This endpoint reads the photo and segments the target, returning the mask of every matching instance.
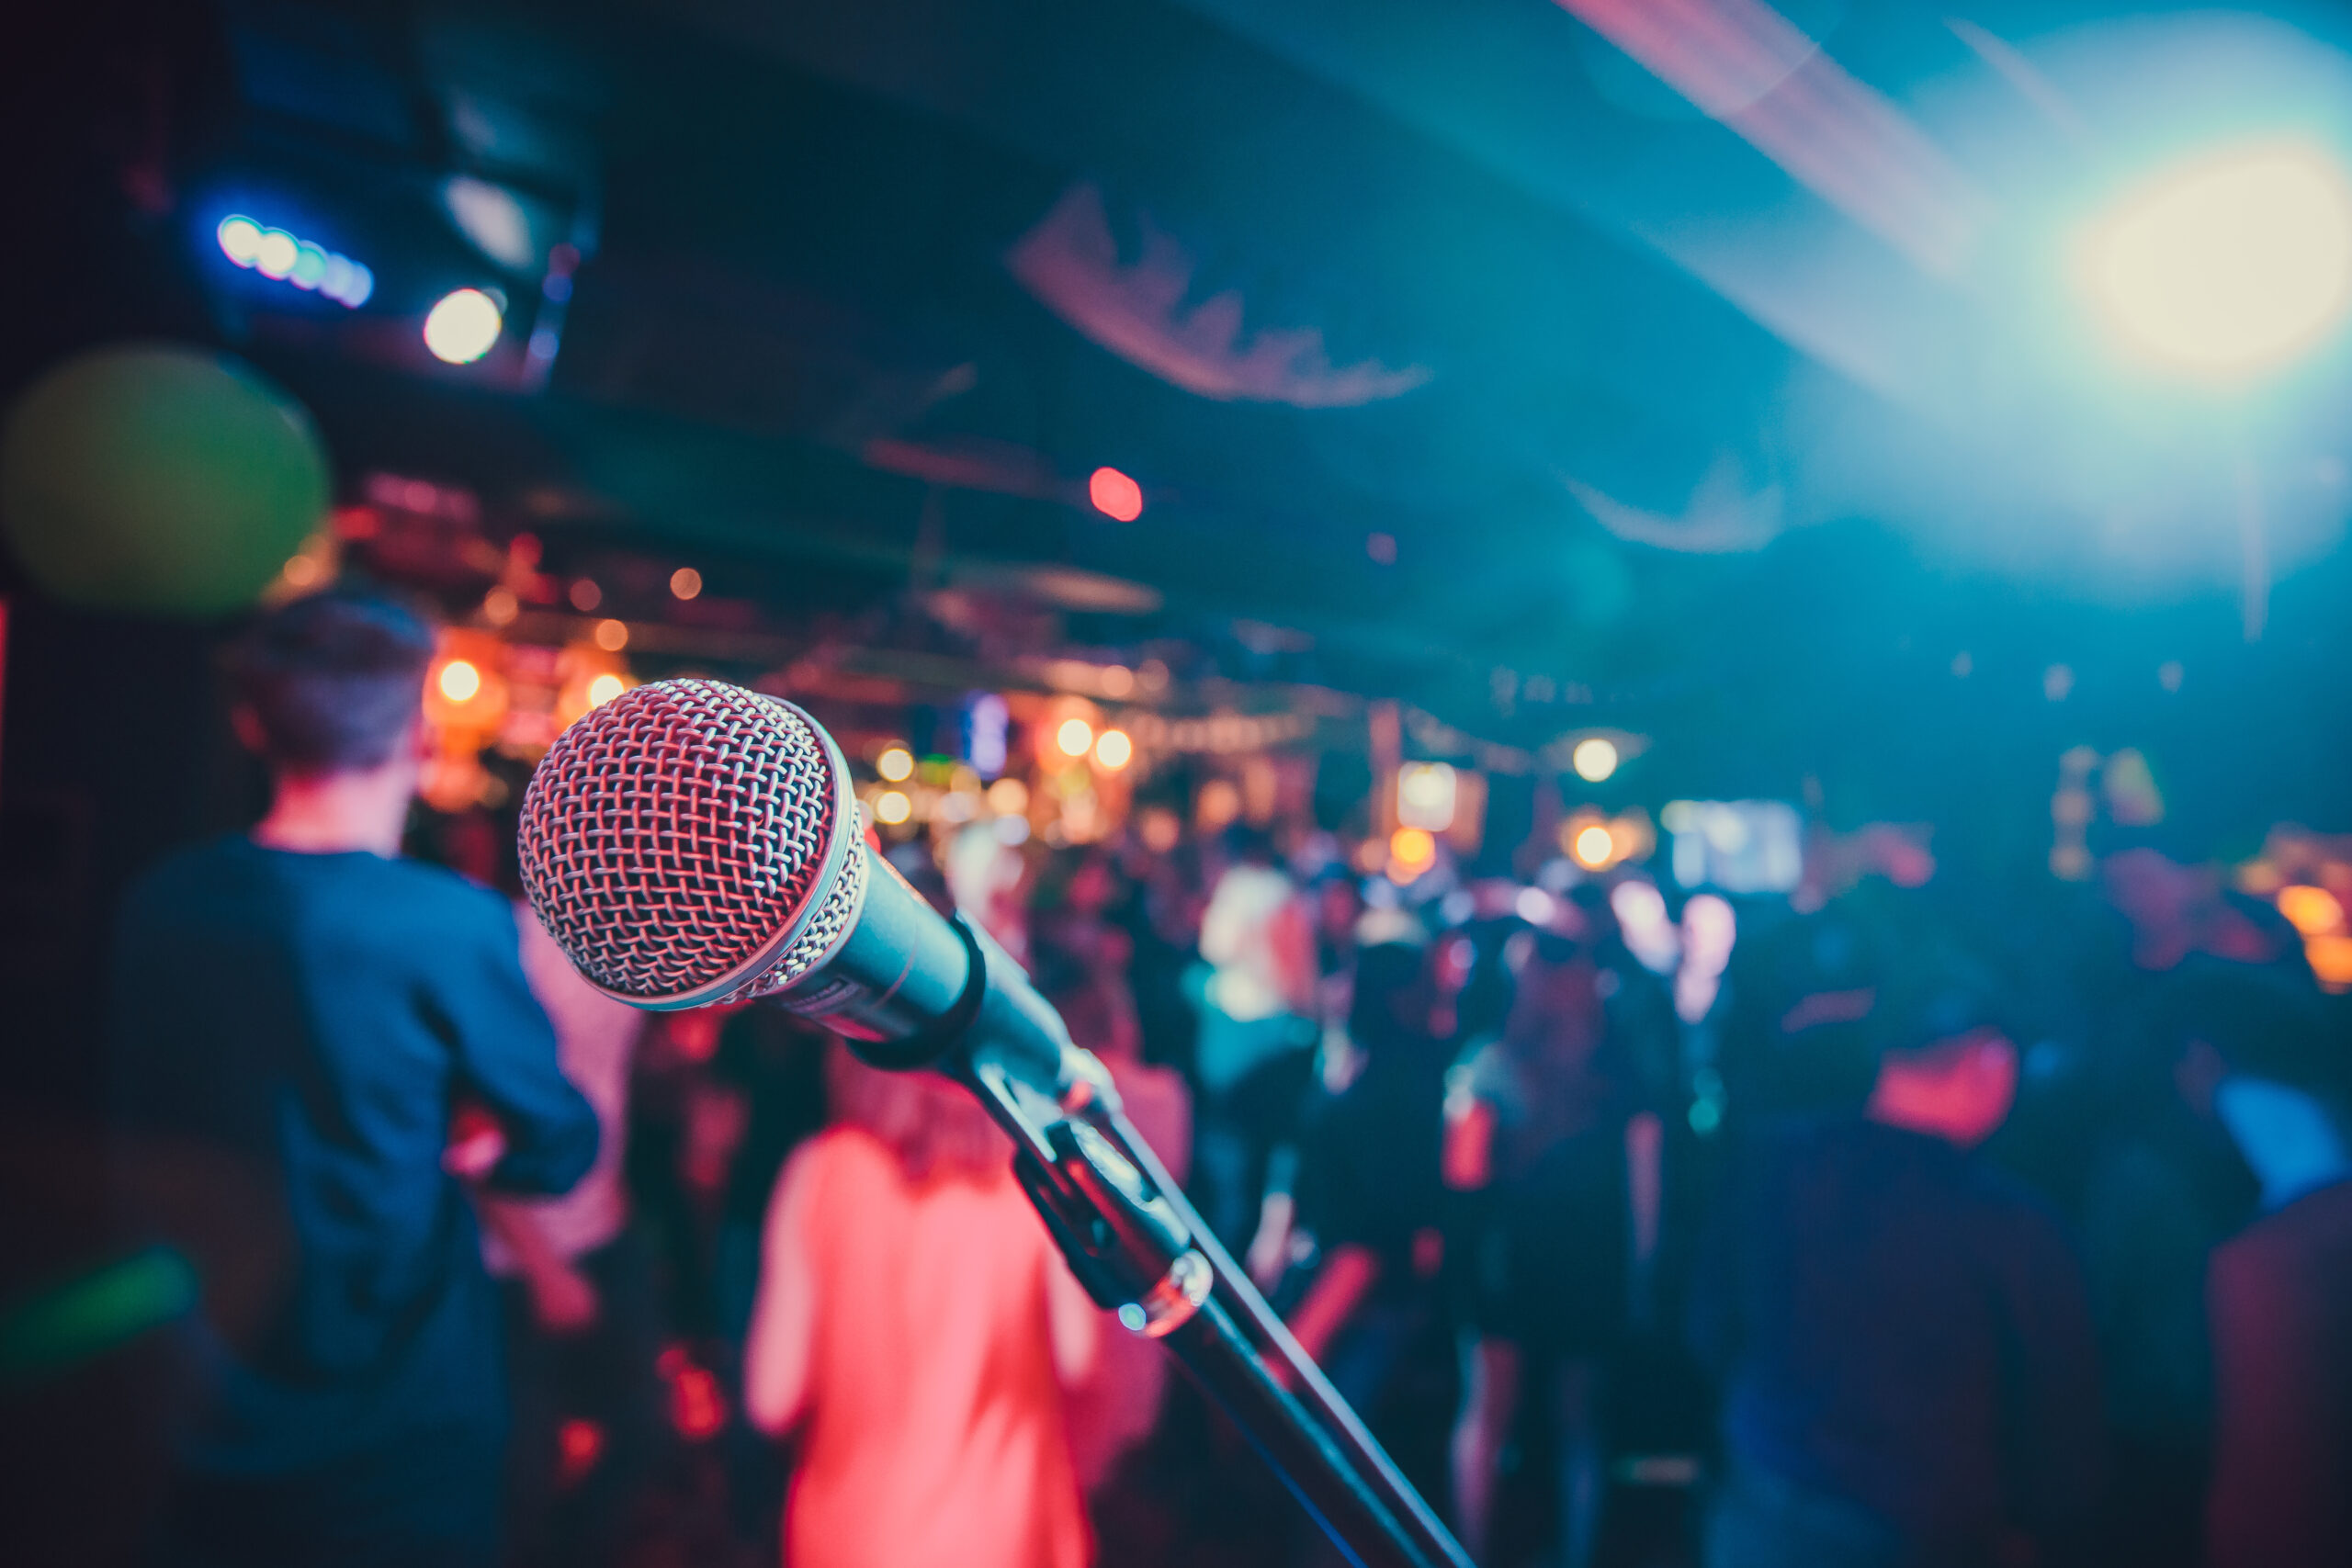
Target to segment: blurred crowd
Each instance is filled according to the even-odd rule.
[[[1887,855],[1770,897],[1684,894],[1630,866],[1593,875],[1563,860],[1483,880],[1441,864],[1408,885],[1358,874],[1329,835],[1228,828],[1155,849],[1120,831],[1088,845],[1015,844],[975,825],[889,852],[907,880],[1002,943],[1113,1074],[1135,1122],[1335,1382],[1482,1563],[2290,1565],[2352,1562],[2352,1054],[2290,926],[2154,829],[2107,832],[2090,881],[1999,899]],[[486,1066],[436,1163],[473,1195],[481,1261],[497,1280],[510,1412],[498,1529],[514,1562],[1316,1563],[1338,1561],[1238,1441],[1142,1341],[1075,1290],[1011,1178],[1001,1134],[939,1079],[876,1073],[790,1015],[761,1008],[645,1016],[593,991],[515,898],[510,830],[483,815],[444,823],[433,855],[505,897],[568,1089]],[[299,850],[282,801],[244,855]],[[407,919],[379,889],[347,919]],[[362,1296],[380,1284],[361,1258],[343,1289]]]
[[[1010,848],[979,825],[941,846],[901,845],[900,870],[1020,957],[1082,1044],[1108,1062],[1134,1117],[1208,1221],[1481,1562],[2285,1563],[2343,1561],[2346,1339],[2352,1339],[2352,1179],[2341,1023],[2278,915],[2143,835],[2107,843],[2097,890],[1987,961],[1933,893],[1871,874],[1803,910],[1785,898],[1705,902],[1680,920],[1639,870],[1590,878],[1555,862],[1531,882],[1446,878],[1408,889],[1355,875],[1327,843],[1229,829],[1157,853],[1120,835],[1091,846]],[[936,1183],[911,1128],[971,1111],[934,1095],[920,1116],[872,1103],[913,1096],[781,1013],[668,1019],[640,1041],[629,1170],[671,1294],[662,1318],[757,1425],[784,1429],[799,1412],[762,1413],[762,1240],[774,1292],[780,1171],[830,1124],[863,1127],[898,1154],[914,1193]],[[1229,1559],[1231,1518],[1191,1517],[1211,1475],[1255,1498],[1247,1561],[1316,1561],[1325,1549],[1223,1454],[1163,1431],[1159,1352],[1105,1324],[1093,1349],[1055,1374],[1072,1480],[1128,1562]],[[936,1242],[910,1240],[872,1284],[949,1309],[917,1284]],[[565,1334],[567,1286],[537,1284],[519,1335]],[[1711,996],[1688,973],[1726,920],[1745,927]],[[1007,1150],[978,1122],[967,1177],[1001,1179]],[[1038,1268],[1036,1237],[989,1254],[1007,1268]],[[542,991],[555,1011],[578,984],[550,962]],[[999,1183],[1009,1231],[1034,1232],[1009,1181]],[[968,1425],[928,1428],[931,1443],[980,1441]],[[900,1456],[918,1427],[871,1441]]]

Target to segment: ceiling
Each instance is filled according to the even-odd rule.
[[[1849,712],[1910,724],[1959,651],[2035,702],[2045,665],[2065,659],[2135,694],[2165,657],[2244,668],[2235,507],[2256,475],[2278,603],[2267,658],[2319,660],[2346,491],[2346,359],[2327,353],[2267,391],[2222,401],[2117,365],[2064,279],[2064,241],[2100,199],[2198,138],[2288,130],[2352,147],[2344,17],[2320,6],[2263,17],[1988,0],[1962,16],[1914,2],[1543,0],[875,0],[852,7],[762,0],[499,0],[457,8],[226,1],[209,6],[103,6],[65,28],[96,90],[68,75],[12,108],[17,130],[76,130],[35,194],[121,241],[119,255],[53,267],[54,312],[7,326],[12,381],[74,343],[134,330],[214,336],[268,367],[314,407],[347,478],[382,468],[472,488],[497,527],[537,530],[554,551],[634,548],[694,559],[776,615],[894,626],[941,588],[1022,592],[1058,608],[1056,640],[1113,649],[1185,638],[1219,671],[1402,695],[1520,745],[1599,717],[1709,738],[1700,772],[1780,771]],[[248,209],[369,258],[379,283],[368,309],[345,312],[227,267],[209,239],[222,212]],[[423,355],[414,324],[443,290],[499,287],[514,330],[488,360],[453,370]],[[509,229],[484,241],[452,218],[455,175],[504,191]],[[1142,483],[1142,518],[1114,523],[1085,503],[1085,476],[1107,463]]]

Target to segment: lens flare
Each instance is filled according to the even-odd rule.
[[[2272,144],[2211,154],[2179,168],[2129,195],[2087,237],[2087,282],[2119,336],[2162,363],[2190,372],[2226,378],[2274,367],[2316,344],[2342,322],[2352,301],[2352,184],[2336,163],[2312,147]]]

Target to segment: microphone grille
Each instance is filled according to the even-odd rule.
[[[790,704],[715,681],[678,680],[640,686],[595,708],[563,732],[535,772],[520,813],[519,856],[526,894],[549,932],[585,976],[610,993],[642,1003],[684,1005],[780,988],[826,955],[856,916],[865,856],[840,852],[842,834],[858,835],[837,753],[816,726]]]

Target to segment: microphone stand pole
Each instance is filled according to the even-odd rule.
[[[1106,1071],[1092,1054],[1069,1047],[1056,1093],[1046,1092],[1016,1064],[984,1044],[973,1044],[941,1065],[976,1095],[1016,1144],[1015,1173],[1082,1286],[1132,1331],[1164,1339],[1195,1381],[1220,1404],[1358,1568],[1472,1568],[1467,1557],[1204,1225],[1123,1113]]]

